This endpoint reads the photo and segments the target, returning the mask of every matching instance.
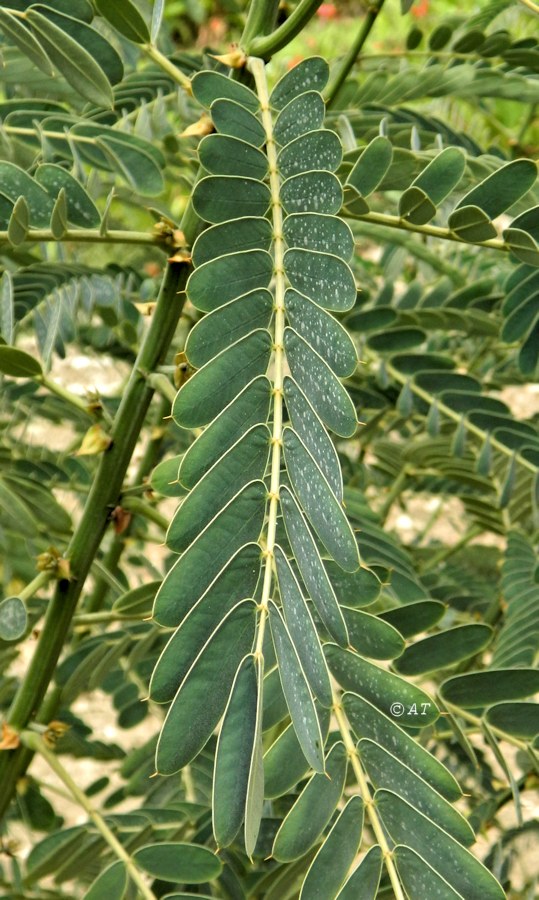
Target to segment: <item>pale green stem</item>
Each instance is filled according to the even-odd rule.
[[[36,381],[43,385],[47,390],[61,398],[74,408],[83,413],[91,419],[95,418],[89,410],[86,402],[79,397],[63,387],[44,374],[36,377]]]
[[[133,514],[141,516],[153,522],[165,531],[168,527],[170,521],[164,516],[154,507],[150,505],[138,497],[134,496],[122,498],[122,507]]]
[[[25,236],[25,242],[53,242],[58,243],[63,242],[86,243],[118,243],[142,245],[153,245],[162,246],[171,245],[168,237],[150,232],[138,232],[122,230],[114,230],[106,231],[102,234],[98,229],[67,229],[60,238],[55,237],[50,229],[30,229]],[[0,244],[8,242],[8,231],[0,231]]]
[[[354,215],[347,212],[344,213],[347,218],[384,225],[393,228],[452,241],[470,246],[486,247],[509,253],[512,248],[501,239],[492,239],[477,243],[466,241],[446,227],[428,225],[416,225],[396,216],[371,211],[361,215]]]
[[[156,900],[155,895],[147,884],[142,874],[131,857],[110,829],[101,815],[93,806],[88,798],[71,777],[58,758],[47,746],[41,736],[31,731],[24,731],[21,735],[21,742],[30,749],[40,754],[63,783],[73,798],[88,815],[117,858],[125,864],[128,873],[145,900]]]
[[[172,62],[153,44],[143,44],[142,48],[152,60],[176,82],[190,94],[191,92],[191,79],[184,73]]]
[[[539,15],[539,5],[531,0],[519,0],[520,3],[537,15]]]
[[[53,576],[51,572],[47,571],[43,571],[34,577],[34,579],[16,595],[24,602],[30,599],[44,587],[46,586]]]
[[[154,373],[150,373],[147,377],[148,384],[163,397],[173,405],[177,392],[176,389],[164,372],[156,372]],[[175,367],[165,367],[174,371]]]
[[[395,865],[393,857],[366,778],[357,751],[348,722],[339,699],[334,696],[333,701],[333,711],[360,790],[367,816],[381,850],[394,893],[395,900],[406,900]]]
[[[247,54],[252,57],[260,57],[267,60],[275,53],[290,43],[312,17],[321,4],[322,0],[300,0],[284,23],[269,35],[256,37],[245,44],[244,49]]]
[[[273,126],[264,61],[251,58],[248,62],[248,69],[252,73],[260,102],[262,121],[266,134],[266,149],[268,160],[273,230],[275,287],[274,304],[275,311],[274,328],[274,356],[273,421],[268,519],[266,539],[264,577],[260,604],[261,608],[256,647],[256,653],[261,654],[263,645],[265,625],[272,584],[273,563],[279,500],[283,415],[284,345],[285,311],[284,301],[285,287],[283,222],[283,212],[280,200],[280,182],[277,163],[277,147],[273,134]]]
[[[428,403],[432,404],[435,398],[425,390],[423,389],[407,376],[397,370],[390,362],[386,363],[387,370],[399,383],[404,384],[408,382],[412,391]],[[536,472],[536,466],[518,453],[514,453],[514,449],[507,447],[491,434],[490,440],[491,446],[508,457],[513,457],[513,453],[519,465],[529,470],[534,476]],[[461,419],[461,414],[437,399],[436,401],[439,411],[455,422],[459,423]],[[467,420],[465,424],[467,430],[484,441],[487,436],[487,432]]]
[[[445,706],[455,715],[475,726],[482,733],[482,721],[480,717],[474,715],[467,710],[461,708],[444,700]],[[498,737],[503,740],[510,743],[522,751],[527,752],[529,748],[526,742],[515,737],[494,726],[489,725],[490,731]]]
[[[332,73],[330,80],[324,92],[324,96],[329,107],[332,103],[341,87],[356,61],[372,29],[385,0],[373,0],[366,13],[356,37],[347,53]]]

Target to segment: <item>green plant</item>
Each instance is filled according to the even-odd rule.
[[[366,42],[387,8],[378,0],[359,19],[342,60],[310,56],[287,70],[280,51],[305,38],[320,2],[304,0],[281,12],[277,2],[233,3],[224,10],[237,41],[227,54],[176,50],[191,8],[182,3],[179,32],[165,2],[14,0],[0,9],[3,46],[0,183],[0,373],[0,541],[2,549],[0,807],[4,856],[0,872],[3,896],[13,898],[319,898],[532,898],[539,876],[524,860],[526,842],[538,841],[531,806],[537,782],[537,715],[539,437],[531,387],[539,358],[539,216],[534,118],[538,95],[539,50],[529,24],[534,3],[491,2],[439,21],[428,37],[404,15],[389,48],[369,54]],[[109,379],[101,390],[78,391],[69,362],[100,359]],[[98,778],[71,771],[73,758],[99,762]],[[98,721],[82,700],[97,690],[107,708]],[[88,817],[82,824],[67,820],[66,799]],[[103,723],[114,716],[122,737],[108,740]],[[27,859],[18,853],[16,838],[32,846]]]

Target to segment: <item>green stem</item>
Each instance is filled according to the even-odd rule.
[[[112,230],[102,233],[97,229],[69,229],[65,231],[60,239],[55,237],[50,229],[30,229],[25,236],[25,242],[55,242],[110,243],[137,244],[165,246],[170,243],[168,237],[152,232],[140,232],[121,230]],[[8,231],[0,231],[0,244],[8,242]]]
[[[339,698],[334,695],[333,700],[333,712],[343,740],[364,804],[366,813],[377,841],[380,846],[389,878],[392,886],[395,900],[406,900],[396,868],[392,851],[390,847],[363,769],[351,731],[350,727]]]
[[[34,596],[42,588],[46,586],[51,579],[52,573],[48,571],[43,571],[34,577],[34,578],[26,587],[19,591],[17,596],[24,602],[25,602]]]
[[[152,388],[168,401],[169,405],[173,403],[177,394],[177,390],[171,382],[167,375],[162,372],[152,372],[148,377],[148,382]]]
[[[279,5],[279,0],[251,0],[246,21],[240,42],[240,46],[248,46],[250,41],[254,38],[267,35],[274,28],[277,17]]]
[[[242,46],[248,56],[261,58],[267,60],[274,54],[291,42],[294,37],[299,34],[321,4],[322,0],[301,0],[285,22],[269,35],[263,36],[256,36]]]
[[[85,401],[60,385],[44,374],[35,379],[52,393],[61,398],[78,411],[82,413],[92,420],[96,417],[92,414],[89,410]]]
[[[79,523],[68,549],[73,579],[59,581],[48,609],[39,640],[26,674],[16,695],[7,718],[8,724],[16,731],[22,730],[36,713],[44,697],[66,639],[86,579],[108,523],[111,510],[117,505],[125,475],[138,439],[153,393],[144,374],[163,362],[174,335],[185,297],[184,290],[189,271],[187,263],[168,264],[150,325],[118,410],[112,434],[113,442],[111,448],[101,456],[99,467]],[[3,753],[0,759],[0,817],[4,814],[14,793],[16,782],[30,760],[18,750]]]
[[[441,255],[434,252],[423,242],[417,240],[407,232],[397,230],[393,227],[379,226],[370,222],[366,223],[358,221],[356,226],[358,233],[379,244],[390,242],[406,248],[410,254],[428,265],[435,271],[447,275],[455,284],[465,286],[466,278],[459,269],[452,265]]]
[[[72,797],[87,814],[116,857],[125,864],[128,874],[137,887],[142,897],[146,900],[156,900],[155,895],[146,882],[143,875],[132,858],[110,829],[101,815],[93,806],[86,795],[78,786],[61,763],[59,759],[47,746],[39,735],[30,731],[26,731],[21,734],[21,739],[26,746],[35,753],[39,753],[66,787]]]
[[[401,384],[409,383],[411,390],[430,405],[435,401],[434,396],[422,388],[394,367],[391,363],[387,362],[386,366],[388,372]],[[440,412],[457,423],[461,422],[461,414],[445,404],[441,400],[435,399]],[[501,442],[491,434],[490,440],[491,446],[506,456],[513,457],[514,450]],[[525,458],[519,453],[515,453],[515,458],[517,463],[535,475],[537,470],[535,464]],[[468,420],[467,419],[465,426],[468,431],[478,437],[483,441],[486,439],[488,433]]]
[[[406,483],[408,476],[408,471],[405,466],[401,471],[393,483],[389,491],[379,512],[380,525],[384,524],[394,502],[402,492]]]
[[[510,252],[511,248],[501,239],[492,239],[477,243],[466,241],[448,228],[430,225],[416,225],[396,216],[369,211],[370,212],[358,216],[345,212],[346,218],[387,226],[393,228],[452,241],[470,246],[486,247],[505,252]]]
[[[461,539],[451,546],[441,548],[439,552],[433,554],[421,568],[421,575],[433,569],[442,562],[444,562],[468,544],[470,541],[481,533],[481,529],[476,526],[472,526],[463,536]]]
[[[146,44],[141,47],[152,60],[178,84],[190,94],[191,92],[191,79],[184,73],[172,62],[153,44]]]
[[[158,510],[145,501],[138,497],[127,497],[123,500],[122,507],[135,515],[139,515],[153,522],[165,531],[168,527],[169,519],[161,514]]]
[[[531,0],[519,0],[520,3],[537,15],[539,15],[539,5]]]
[[[356,61],[373,27],[378,15],[382,8],[385,0],[373,0],[366,13],[356,37],[347,53],[342,60],[333,71],[329,82],[324,93],[326,101],[328,107],[330,107],[335,99],[341,87]]]

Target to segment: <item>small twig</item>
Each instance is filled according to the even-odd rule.
[[[328,84],[324,93],[326,102],[329,108],[332,104],[347,76],[355,64],[381,10],[385,0],[373,0],[367,11],[357,35],[349,50],[340,63],[335,69]]]
[[[24,731],[20,736],[23,744],[30,749],[40,754],[63,783],[75,801],[83,808],[115,855],[125,864],[128,874],[136,885],[145,900],[156,900],[155,895],[149,887],[133,859],[127,852],[110,829],[101,815],[93,806],[85,793],[78,786],[71,777],[58,758],[48,747],[40,735],[31,731]]]

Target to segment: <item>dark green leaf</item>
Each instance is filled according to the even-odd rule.
[[[342,157],[342,148],[338,137],[333,131],[319,129],[299,136],[285,146],[279,154],[277,164],[282,177],[286,178],[300,173],[315,170],[326,170],[334,172],[340,164]]]
[[[65,191],[67,207],[67,218],[69,222],[82,228],[98,228],[102,219],[95,205],[81,184],[65,169],[60,166],[49,164],[42,164],[37,168],[34,178],[47,191],[51,198],[56,198],[61,190]]]
[[[356,431],[357,421],[354,406],[346,390],[323,359],[291,328],[286,328],[284,338],[285,348],[290,369],[293,377],[323,422],[333,431],[340,436],[349,437]]]
[[[216,72],[208,71],[197,72],[192,81],[192,89],[195,99],[202,105],[209,108],[215,100],[226,99],[233,100],[252,112],[257,112],[259,104],[256,94],[247,87],[239,82]]]
[[[190,447],[183,458],[179,473],[180,482],[187,488],[192,488],[208,469],[254,424],[266,422],[268,418],[271,394],[271,384],[265,376],[260,376],[249,383],[204,431]]]
[[[27,614],[25,605],[21,599],[16,596],[12,596],[5,599],[0,602],[0,640],[5,641],[15,641],[20,639],[25,633],[27,626]]]
[[[274,137],[277,143],[283,146],[303,134],[320,128],[324,122],[325,108],[323,99],[319,92],[310,90],[297,96],[288,103],[278,114],[274,127]]]
[[[193,263],[196,268],[215,258],[229,254],[254,249],[269,250],[272,239],[272,227],[268,219],[253,217],[243,217],[245,218],[230,221],[208,228],[199,235],[193,247]]]
[[[335,447],[324,426],[304,394],[291,377],[285,375],[284,382],[284,395],[289,416],[294,429],[319,466],[336,498],[342,503],[343,493],[342,475],[338,457]]]
[[[313,171],[307,173],[299,174],[287,179],[283,184],[281,190],[281,202],[287,214],[301,213],[337,214],[342,206],[342,188],[336,176],[329,172],[323,171]]]
[[[213,134],[204,138],[197,147],[201,164],[211,175],[238,176],[263,180],[267,173],[268,163],[266,155],[246,141],[230,136],[217,134]]]
[[[333,493],[328,483],[317,464],[305,446],[293,431],[287,427],[283,432],[284,457],[290,480],[301,505],[318,536],[335,561],[346,571],[355,571],[359,566],[360,561],[356,540],[342,507]]]
[[[358,897],[362,900],[375,900],[378,893],[378,889],[382,868],[382,852],[380,846],[376,845],[371,847],[349,878],[339,893],[337,900],[357,900]]]
[[[253,601],[247,600],[239,604],[229,613],[204,647],[185,677],[171,705],[161,731],[156,752],[156,768],[162,774],[173,774],[185,766],[202,750],[223,714],[237,668],[244,656],[250,652],[255,632],[256,618],[256,605]],[[212,684],[212,691],[208,691],[208,684]],[[188,876],[184,881],[194,880]]]
[[[395,659],[401,656],[405,645],[403,638],[393,626],[377,617],[361,610],[344,608],[343,612],[348,630],[351,647],[355,649],[361,654],[374,659]]]
[[[227,303],[255,290],[265,289],[270,282],[273,272],[273,261],[271,255],[265,250],[254,249],[236,253],[231,253],[206,262],[192,273],[187,283],[187,293],[194,306],[206,312],[215,310]]]
[[[127,872],[125,864],[121,861],[116,861],[106,868],[93,883],[88,891],[84,894],[84,900],[102,900],[103,897],[107,897],[107,900],[123,900],[126,893],[128,882]]]
[[[448,702],[464,708],[473,708],[486,706],[504,701],[517,700],[523,699],[534,694],[539,691],[539,671],[531,668],[519,669],[494,669],[462,675],[457,675],[445,681],[441,688],[441,693],[444,699]]]
[[[146,23],[133,3],[129,0],[114,0],[113,4],[105,0],[95,0],[98,11],[117,31],[129,40],[138,43],[146,43],[150,41],[150,34]]]
[[[304,855],[317,841],[330,819],[341,798],[346,778],[347,764],[347,753],[343,744],[338,742],[332,748],[327,757],[325,773],[313,775],[283,821],[275,838],[273,849],[273,858],[284,862],[291,861]]]
[[[216,855],[206,847],[193,843],[164,842],[151,844],[138,848],[133,855],[136,864],[151,875],[162,880],[183,883],[203,883],[218,877],[222,869],[222,864]]]
[[[443,900],[463,900],[463,895],[454,890],[441,875],[437,874],[418,853],[408,847],[398,845],[394,852],[398,873],[409,896],[435,896]]]
[[[229,99],[218,99],[211,105],[210,112],[213,121],[218,132],[238,138],[251,144],[255,147],[260,147],[266,142],[266,135],[263,127],[258,118],[241,104]]]
[[[353,235],[349,227],[344,221],[333,216],[314,213],[292,214],[285,218],[283,229],[284,237],[289,247],[295,247],[329,253],[348,261],[353,255],[355,244]]]
[[[274,108],[280,110],[294,98],[308,91],[316,91],[321,92],[327,83],[329,76],[329,67],[326,61],[320,57],[312,57],[303,60],[282,76],[275,86],[270,97],[270,105]]]
[[[175,627],[183,617],[188,609],[198,601],[214,579],[241,547],[258,539],[262,526],[265,508],[266,490],[264,482],[253,482],[245,487],[230,503],[221,510],[169,571],[156,597],[153,614],[155,619],[162,625]]]
[[[321,307],[293,289],[288,289],[285,294],[285,306],[291,327],[314,349],[322,356],[337,376],[344,377],[351,376],[355,371],[357,364],[357,354],[354,344],[346,331],[338,321]]]
[[[42,371],[40,363],[35,357],[26,352],[14,347],[6,345],[0,345],[0,372],[15,377],[34,377],[42,375]]]
[[[349,799],[311,864],[301,890],[300,900],[335,900],[353,862],[357,854],[361,839],[363,824],[363,800],[355,795]]]
[[[395,663],[395,668],[401,673],[407,675],[416,675],[444,668],[455,664],[463,660],[468,659],[481,651],[489,644],[492,638],[492,630],[489,626],[481,624],[467,624],[449,629],[423,639],[407,648],[404,653]]]
[[[405,726],[418,727],[430,724],[438,719],[439,713],[431,698],[422,690],[387,671],[363,659],[354,652],[340,648],[333,644],[326,644],[325,650],[330,670],[345,691],[353,691],[376,706],[379,710]]]
[[[305,757],[313,769],[318,772],[324,772],[324,751],[320,725],[307,680],[293,642],[279,611],[273,602],[270,602],[269,615],[272,636],[279,667],[279,675],[294,728]]]
[[[211,422],[237,395],[253,378],[264,373],[268,366],[271,353],[271,336],[268,331],[259,329],[227,348],[199,370],[185,383],[178,393],[173,405],[173,417],[183,428],[194,428]]]
[[[348,635],[343,616],[314,540],[302,513],[294,497],[284,485],[280,492],[280,500],[286,532],[307,591],[326,627],[335,640],[344,646],[348,645]]]
[[[332,694],[328,670],[313,620],[296,578],[285,555],[278,545],[274,551],[279,590],[286,624],[311,690],[323,706],[330,707],[332,702]]]

